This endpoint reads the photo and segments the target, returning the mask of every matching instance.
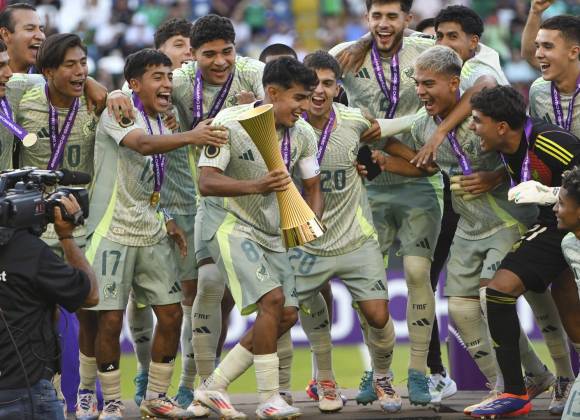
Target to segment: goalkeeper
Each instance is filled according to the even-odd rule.
[[[567,232],[559,230],[551,206],[541,205],[539,220],[516,245],[515,250],[507,255],[486,290],[488,318],[490,333],[493,340],[499,366],[503,374],[505,385],[504,392],[495,400],[473,411],[471,415],[476,417],[515,416],[524,414],[532,408],[522,377],[518,347],[519,325],[516,309],[516,299],[527,290],[543,292],[552,284],[552,292],[564,326],[569,337],[574,343],[580,343],[579,300],[572,273],[562,253],[561,242]],[[554,201],[554,192],[546,187],[560,186],[562,173],[580,163],[580,140],[569,132],[557,126],[526,116],[524,99],[516,90],[510,87],[501,86],[483,91],[472,98],[473,114],[473,129],[482,139],[482,148],[487,151],[494,150],[499,152],[509,172],[512,186],[508,197],[517,203],[535,202],[541,204],[547,204]],[[580,346],[575,344],[578,351]]]

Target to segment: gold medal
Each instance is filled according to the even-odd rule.
[[[37,135],[33,133],[28,133],[22,140],[22,144],[26,147],[30,147],[34,145],[37,141]]]
[[[151,194],[150,201],[150,205],[154,207],[155,207],[159,204],[160,200],[160,193],[159,191],[155,191]]]

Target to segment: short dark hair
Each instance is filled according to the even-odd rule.
[[[325,69],[331,70],[334,74],[337,80],[340,78],[341,74],[340,66],[336,59],[331,55],[327,52],[319,50],[306,56],[303,61],[305,66],[309,68],[314,70]]]
[[[291,56],[296,59],[298,58],[296,53],[294,49],[289,46],[280,43],[276,43],[268,46],[261,52],[259,57],[259,61],[265,63],[267,58],[270,56],[274,56],[283,55]]]
[[[36,66],[40,74],[46,69],[57,69],[64,61],[66,53],[70,48],[78,47],[82,49],[86,55],[87,51],[87,47],[83,43],[81,39],[78,35],[70,33],[63,33],[48,36],[40,47],[37,55]]]
[[[7,51],[7,47],[3,40],[0,39],[0,53],[3,52]]]
[[[482,20],[478,14],[473,9],[459,5],[453,5],[445,8],[440,11],[435,18],[435,27],[436,31],[440,24],[447,22],[453,22],[459,24],[464,32],[470,35],[476,35],[480,38],[484,31],[484,25]]]
[[[577,166],[563,173],[562,188],[564,188],[569,196],[570,196],[575,200],[578,205],[580,205],[580,166]]]
[[[157,29],[154,35],[154,44],[156,49],[159,49],[166,41],[175,36],[180,35],[186,38],[190,38],[192,27],[193,25],[188,21],[182,18],[173,18],[161,24]]]
[[[547,19],[541,24],[540,29],[557,30],[561,32],[563,37],[568,41],[580,44],[580,18],[576,16],[568,15],[559,15]]]
[[[404,13],[409,13],[411,9],[413,4],[413,0],[366,0],[366,4],[367,10],[368,11],[371,9],[372,5],[376,4],[399,3],[400,3],[401,9]]]
[[[158,65],[166,66],[170,68],[172,67],[172,63],[168,56],[157,50],[149,48],[146,48],[129,55],[126,59],[124,70],[124,76],[127,82],[128,82],[132,79],[140,78],[147,70],[149,66],[160,66]]]
[[[318,79],[315,71],[307,67],[302,63],[295,59],[290,57],[281,57],[266,64],[264,69],[262,81],[264,87],[273,84],[279,85],[286,89],[290,88],[294,85],[301,85],[310,90],[314,90],[318,82]]]
[[[418,32],[423,32],[426,28],[431,27],[435,27],[435,19],[433,18],[427,18],[425,19],[424,19],[418,23],[415,30]]]
[[[14,32],[15,28],[14,23],[12,20],[13,11],[18,10],[29,10],[36,11],[35,7],[29,4],[25,3],[15,3],[8,6],[0,13],[0,28],[4,27],[8,29],[10,32]]]
[[[204,44],[216,40],[223,40],[235,44],[235,32],[231,20],[225,17],[222,17],[215,14],[210,14],[197,19],[194,23],[192,28],[190,37],[191,47],[195,50]]]
[[[471,102],[472,108],[477,110],[489,117],[498,122],[505,121],[513,129],[518,129],[522,127],[526,118],[526,104],[522,95],[514,88],[510,86],[500,86],[502,85],[491,88],[485,88],[471,98]]]

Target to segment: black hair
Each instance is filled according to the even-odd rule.
[[[266,64],[264,69],[262,81],[264,87],[273,84],[279,85],[286,89],[290,88],[294,85],[299,85],[303,86],[308,90],[314,90],[318,82],[318,79],[315,71],[307,67],[302,63],[295,59],[290,57],[281,57]]]
[[[564,172],[562,176],[563,178],[561,187],[565,189],[568,195],[573,198],[578,205],[580,205],[580,166],[576,166],[570,170]]]
[[[267,58],[270,56],[291,56],[296,59],[298,58],[296,53],[294,49],[289,46],[279,43],[275,43],[277,44],[272,44],[263,49],[259,57],[259,61],[265,63]]]
[[[334,74],[337,80],[340,78],[341,74],[340,66],[336,59],[331,55],[327,52],[320,50],[307,55],[304,59],[304,65],[309,68],[314,70],[325,69],[331,70]]]
[[[166,41],[175,36],[180,35],[186,38],[190,38],[192,27],[193,25],[188,21],[182,18],[173,18],[161,24],[157,29],[154,35],[154,44],[156,49],[159,49]]]
[[[366,0],[366,4],[367,10],[368,12],[374,4],[378,4],[380,5],[390,3],[400,3],[401,9],[404,13],[409,13],[411,9],[413,4],[413,0]]]
[[[522,127],[526,118],[526,104],[522,95],[514,88],[510,86],[500,86],[502,85],[491,88],[485,88],[471,98],[471,102],[472,108],[477,110],[496,121],[500,122],[505,121],[514,130]]]
[[[427,28],[436,26],[435,25],[435,19],[433,18],[427,18],[425,19],[424,19],[418,23],[415,29],[418,32],[422,32]]]
[[[158,65],[166,66],[170,68],[172,67],[172,63],[168,56],[157,50],[149,48],[145,48],[128,56],[125,63],[124,70],[124,77],[128,83],[132,79],[136,79],[143,76],[149,66],[160,66]]]
[[[66,53],[70,48],[78,47],[82,49],[85,54],[87,53],[87,47],[83,43],[81,39],[78,35],[70,33],[53,34],[46,38],[39,48],[36,61],[36,67],[41,74],[46,69],[57,69],[64,61]]]
[[[540,29],[556,30],[561,32],[564,39],[573,43],[580,44],[580,18],[576,16],[568,15],[559,15],[547,19],[541,24]]]
[[[473,9],[459,5],[453,5],[445,8],[440,11],[435,18],[435,27],[436,31],[440,24],[447,22],[454,22],[460,25],[464,32],[470,35],[476,35],[480,38],[484,31],[484,25],[482,20],[478,14]]]
[[[3,52],[7,51],[7,47],[5,43],[0,38],[0,53]]]
[[[234,28],[230,19],[213,14],[210,14],[197,19],[194,23],[192,28],[190,37],[191,47],[195,50],[204,44],[216,40],[223,40],[230,43],[235,44],[235,33]]]
[[[10,32],[14,32],[15,28],[14,23],[12,20],[13,11],[18,10],[29,10],[36,11],[35,7],[29,4],[25,3],[15,3],[8,6],[0,13],[0,28],[4,27],[8,29]]]

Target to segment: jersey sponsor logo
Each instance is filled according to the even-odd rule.
[[[248,149],[246,152],[242,153],[243,154],[239,156],[239,159],[244,160],[251,161],[255,161],[255,159],[253,153],[251,149]]]
[[[357,78],[371,79],[370,74],[367,68],[365,67],[364,67],[354,76]]]
[[[404,69],[402,73],[406,78],[411,79],[414,74],[414,69],[413,67],[409,67],[405,69]]]
[[[220,148],[216,146],[210,145],[209,145],[204,148],[204,153],[206,157],[210,159],[215,158],[220,154]]]

